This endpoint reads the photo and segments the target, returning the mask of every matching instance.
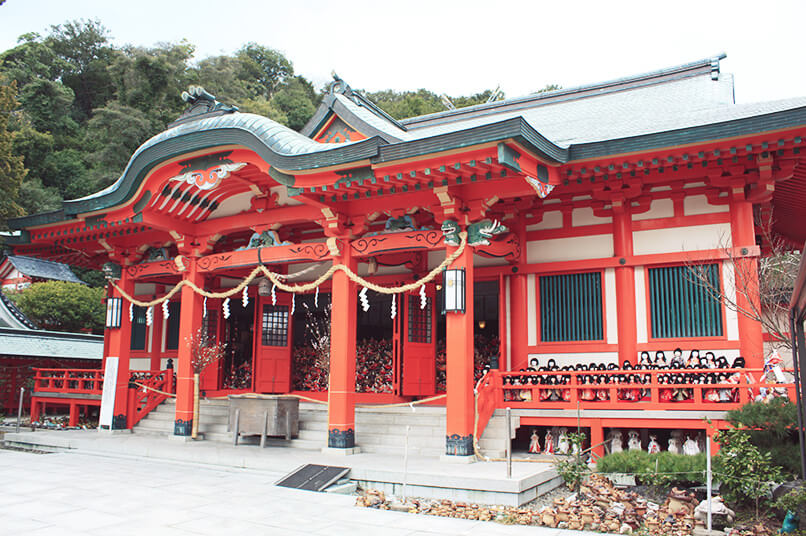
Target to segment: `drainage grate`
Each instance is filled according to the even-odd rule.
[[[276,483],[277,486],[314,491],[322,491],[346,475],[350,472],[350,468],[309,464],[298,468],[284,477]]]

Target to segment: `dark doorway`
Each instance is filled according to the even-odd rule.
[[[252,361],[254,322],[254,299],[251,299],[246,307],[243,307],[241,300],[229,300],[230,316],[226,323],[224,339],[227,344],[223,370],[223,389],[252,389]]]

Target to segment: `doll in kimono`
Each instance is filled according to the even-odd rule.
[[[628,450],[633,451],[642,450],[641,443],[638,432],[634,430],[628,431]]]
[[[656,367],[661,368],[668,368],[668,364],[665,355],[663,351],[657,351],[655,355],[654,361],[653,363]]]
[[[684,363],[682,354],[682,350],[680,348],[676,348],[673,352],[673,355],[670,362],[669,366],[673,369],[681,369],[684,367]]]
[[[685,363],[686,368],[696,368],[699,363],[699,350],[693,349],[695,350],[691,350],[690,354]]]
[[[713,387],[709,387],[703,390],[703,398],[705,402],[720,402],[719,391],[717,388]],[[714,385],[717,381],[717,376],[713,373],[709,373],[706,379],[706,383],[709,385]]]
[[[567,435],[567,428],[563,427],[560,431],[558,439],[557,452],[560,454],[565,455],[569,454],[570,450],[570,442]]]
[[[609,381],[606,375],[597,375],[597,384],[599,387],[596,391],[596,401],[606,401],[610,399],[609,393],[609,389],[605,386]]]
[[[592,387],[593,381],[593,377],[590,375],[580,376],[584,385],[581,391],[580,399],[586,401],[591,401],[595,400],[596,396],[594,389]]]
[[[671,402],[673,398],[673,390],[669,388],[660,388],[659,391],[659,401],[665,403]],[[669,375],[658,375],[658,383],[666,386],[669,382]]]
[[[655,435],[650,435],[649,437],[650,439],[647,448],[648,454],[656,454],[660,452],[660,446]]]
[[[532,434],[530,438],[529,451],[531,453],[539,454],[541,451],[537,429],[534,429]]]
[[[639,362],[639,364],[643,366],[643,367],[647,367],[652,364],[651,358],[650,357],[649,352],[645,351],[642,351],[640,355]]]
[[[554,454],[553,434],[550,428],[548,428],[544,437],[544,450],[546,454]]]

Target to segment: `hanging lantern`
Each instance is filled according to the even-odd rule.
[[[446,269],[443,273],[443,313],[453,312],[454,313],[464,313],[466,309],[465,298],[466,300],[465,285],[465,269]]]
[[[116,297],[107,298],[106,327],[107,328],[120,328],[121,326],[122,298]]]
[[[271,289],[270,281],[266,278],[261,278],[261,279],[258,285],[258,296],[269,296]]]

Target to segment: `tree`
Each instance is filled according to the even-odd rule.
[[[271,98],[279,88],[281,84],[294,75],[293,65],[282,53],[250,41],[236,53],[236,57],[241,61],[241,71],[238,77],[243,80],[253,81],[260,86],[260,94],[267,98]]]
[[[546,84],[544,87],[535,91],[535,94],[538,94],[550,92],[559,90],[564,88],[560,85],[556,84]]]
[[[304,126],[314,113],[316,109],[314,102],[315,94],[313,87],[307,80],[300,76],[290,79],[280,88],[271,100],[271,104],[282,112],[287,117],[288,121],[287,126],[292,129],[298,131]]]
[[[727,259],[726,263],[733,268],[733,274],[724,288],[717,282],[710,278],[705,265],[692,263],[687,264],[690,278],[706,290],[710,296],[723,303],[725,307],[760,323],[772,338],[774,344],[791,350],[791,339],[789,335],[789,312],[788,301],[795,284],[802,253],[792,249],[786,241],[773,233],[773,214],[756,218],[755,227],[761,231],[762,243],[762,254],[758,261],[741,256],[731,246],[725,238],[720,247]]]
[[[105,309],[103,302],[105,295],[105,288],[93,288],[82,284],[59,281],[49,281],[47,282],[35,283],[18,294],[11,296],[20,310],[34,322],[44,328],[59,331],[75,332],[87,330],[100,333],[104,327]]]
[[[16,93],[16,82],[6,83],[4,79],[0,76],[0,228],[6,228],[7,219],[22,215],[22,209],[17,202],[21,184],[27,172],[23,163],[23,157],[15,154],[13,149],[14,135],[8,128],[10,114],[17,108]]]

